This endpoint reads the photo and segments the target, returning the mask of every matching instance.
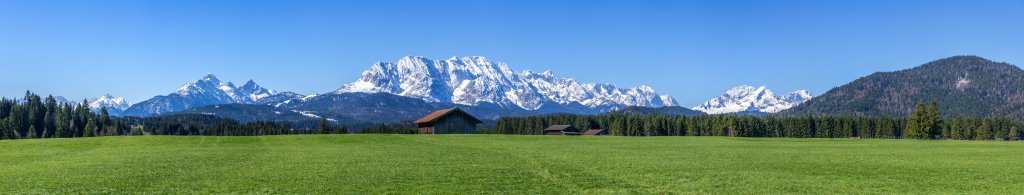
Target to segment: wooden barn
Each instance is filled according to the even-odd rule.
[[[453,109],[448,109],[436,111],[414,122],[417,125],[419,134],[475,134],[476,132],[477,124],[482,123],[482,121],[462,110],[457,108],[451,108]]]
[[[580,134],[579,130],[574,127],[570,125],[553,125],[543,130],[543,134],[546,135],[580,135]]]
[[[607,131],[604,129],[591,129],[584,132],[583,135],[588,135],[599,136],[608,135]]]

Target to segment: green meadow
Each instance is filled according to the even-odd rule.
[[[300,135],[244,137],[168,136],[106,137],[59,139],[0,140],[0,194],[161,193],[193,193],[378,194],[382,193],[477,194],[658,194],[662,193],[705,194],[863,194],[937,194],[961,193],[978,194],[1016,194],[1024,191],[1024,142],[858,139],[806,139],[707,137],[618,137],[483,135],[365,135]]]

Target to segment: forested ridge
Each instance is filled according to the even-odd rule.
[[[1006,117],[1024,121],[1024,70],[1012,64],[997,62],[975,56],[955,56],[934,61],[909,69],[891,72],[879,72],[860,78],[849,83],[832,89],[825,93],[806,102],[780,113],[786,115],[800,115],[808,113],[819,115],[890,116],[895,117],[903,117],[909,115],[914,109],[917,102],[923,100],[934,100],[940,105],[945,117],[963,116],[968,117]]]

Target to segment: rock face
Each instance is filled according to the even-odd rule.
[[[736,113],[740,112],[749,113],[775,113],[792,107],[798,105],[811,99],[812,97],[811,93],[806,90],[800,90],[780,96],[762,86],[758,87],[744,85],[733,88],[727,91],[724,95],[713,98],[701,105],[690,109],[701,111],[710,114]]]
[[[559,78],[549,71],[541,72],[524,71],[516,72],[503,63],[490,61],[483,57],[455,57],[445,60],[433,60],[420,57],[406,56],[394,63],[386,62],[378,62],[363,72],[357,81],[341,86],[335,93],[350,93],[354,92],[373,93],[387,93],[420,99],[429,102],[455,103],[463,105],[496,104],[503,107],[513,107],[529,110],[538,110],[543,108],[577,104],[593,108],[623,108],[628,106],[660,107],[677,105],[674,99],[669,96],[660,95],[648,86],[622,89],[609,84],[581,83],[569,78]]]

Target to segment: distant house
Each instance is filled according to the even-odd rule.
[[[462,110],[458,108],[451,108],[453,109],[448,109],[436,111],[414,122],[417,125],[419,134],[472,134],[476,133],[477,124],[482,123],[482,121]]]
[[[597,136],[608,135],[607,131],[604,129],[591,129],[584,132],[583,135],[592,135]]]
[[[546,135],[580,135],[580,134],[579,130],[574,127],[570,125],[553,125],[543,130],[543,134]]]

